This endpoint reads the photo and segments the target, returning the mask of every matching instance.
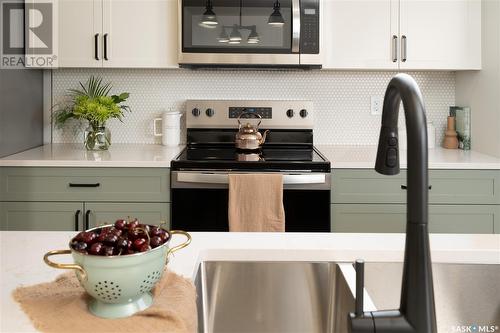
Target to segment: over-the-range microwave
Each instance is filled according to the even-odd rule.
[[[213,66],[222,67],[294,67],[321,68],[320,21],[320,0],[179,0],[179,64],[183,67],[209,67]]]

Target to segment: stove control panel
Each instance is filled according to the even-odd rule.
[[[289,101],[283,100],[195,100],[186,100],[186,124],[187,128],[238,128],[237,117],[248,119],[259,118],[254,115],[259,115],[262,121],[260,127],[268,129],[312,129],[314,125],[313,108],[313,102],[304,100],[293,100]]]

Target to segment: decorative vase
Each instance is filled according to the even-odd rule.
[[[107,150],[111,144],[111,133],[108,128],[103,125],[105,124],[89,124],[84,133],[84,145],[87,150]]]
[[[447,123],[447,128],[445,132],[445,136],[443,144],[443,147],[449,149],[457,149],[459,144],[457,136],[457,133],[455,129],[455,117],[451,116],[448,116]]]

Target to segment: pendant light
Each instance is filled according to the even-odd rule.
[[[217,39],[218,39],[218,42],[223,43],[228,43],[230,40],[228,35],[223,25],[220,33]]]
[[[242,39],[242,36],[238,28],[238,25],[234,24],[230,34],[229,37],[229,43],[233,44],[240,43]]]
[[[270,16],[268,20],[268,24],[277,27],[281,27],[283,26],[285,22],[282,15],[280,11],[280,4],[279,0],[276,0],[276,1],[273,6],[273,12]]]
[[[218,24],[217,17],[213,10],[212,0],[207,0],[206,5],[206,9],[202,16],[201,20],[199,24],[201,26],[207,28],[215,28]]]
[[[247,43],[250,44],[256,44],[260,42],[260,38],[256,30],[256,28],[257,27],[253,26],[249,35],[247,39]]]

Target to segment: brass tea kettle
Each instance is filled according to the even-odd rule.
[[[251,150],[255,150],[259,149],[261,145],[265,142],[267,134],[269,130],[264,131],[263,135],[257,130],[261,122],[262,117],[258,114],[253,113],[249,112],[244,112],[239,115],[238,120],[238,131],[235,138],[235,145],[237,149]],[[260,119],[256,127],[248,122],[243,125],[240,120],[243,115],[251,115],[255,116]]]

